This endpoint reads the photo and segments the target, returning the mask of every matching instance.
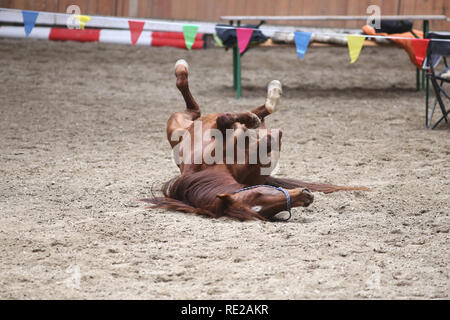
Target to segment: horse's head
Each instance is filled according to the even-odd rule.
[[[278,189],[265,186],[261,186],[234,193],[217,194],[217,196],[221,201],[225,213],[232,216],[239,211],[241,215],[243,211],[248,212],[249,215],[255,214],[266,219],[270,219],[280,212],[288,209],[288,203],[286,195]],[[301,206],[308,207],[313,201],[314,197],[310,190],[298,188],[285,191],[288,192],[290,199],[290,207],[296,207]]]

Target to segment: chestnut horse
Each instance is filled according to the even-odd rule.
[[[313,201],[314,197],[311,191],[329,193],[341,190],[368,190],[363,187],[345,187],[326,184],[308,183],[292,179],[283,179],[269,176],[278,158],[282,134],[281,130],[267,130],[264,119],[277,110],[282,92],[281,83],[275,79],[269,84],[267,98],[265,104],[248,112],[238,113],[219,113],[202,115],[199,107],[189,90],[188,77],[188,64],[183,60],[178,60],[175,66],[176,85],[183,97],[186,104],[186,111],[172,114],[167,123],[167,137],[176,157],[183,159],[177,163],[180,170],[180,175],[165,183],[162,190],[163,197],[154,197],[141,200],[153,204],[152,208],[165,208],[214,217],[229,216],[242,221],[251,219],[272,220],[277,213],[299,206],[308,207]],[[240,150],[238,140],[243,137],[245,142],[242,146],[244,150],[242,161],[237,161],[236,153]],[[231,162],[229,154],[221,156],[217,151],[231,146],[232,151]],[[218,139],[218,135],[205,134],[209,131],[221,132],[223,139]],[[249,130],[256,130],[258,134],[252,138],[248,134]],[[214,157],[215,161],[206,161],[207,152]],[[268,161],[262,161],[261,152],[263,146],[262,156],[270,157]],[[200,130],[197,136],[195,130]]]

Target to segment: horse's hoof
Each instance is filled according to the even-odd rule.
[[[183,59],[181,59],[177,61],[174,68],[176,76],[178,72],[185,72],[187,75],[189,67],[189,66],[187,62]]]
[[[314,199],[314,195],[307,189],[303,189],[301,192],[304,196],[303,203],[304,201],[304,206],[307,207],[312,203]]]
[[[281,98],[282,91],[282,87],[281,82],[277,80],[274,80],[269,83],[268,88],[268,92],[266,101],[265,106],[268,112],[271,113],[275,112],[278,110],[278,106]]]

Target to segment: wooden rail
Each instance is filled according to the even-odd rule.
[[[221,19],[231,21],[253,21],[257,20],[262,21],[334,21],[352,21],[357,20],[367,21],[369,18],[368,14],[364,16],[222,16]],[[445,15],[383,15],[380,17],[384,20],[448,20]]]

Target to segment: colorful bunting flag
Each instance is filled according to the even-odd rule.
[[[253,29],[245,28],[237,28],[236,30],[238,45],[240,55],[241,54],[244,52],[247,47],[252,35],[253,31]]]
[[[146,22],[140,21],[134,21],[130,20],[129,22],[128,20],[131,36],[132,47],[133,46],[135,46],[139,39],[142,33],[145,23]]]
[[[186,48],[190,51],[192,47],[195,42],[195,40],[198,30],[199,26],[195,25],[183,25],[183,32],[185,40]]]
[[[24,25],[26,36],[28,37],[32,31],[35,25],[39,12],[27,11],[23,10],[22,12]]]
[[[308,47],[310,40],[312,34],[307,32],[295,32],[294,34],[294,38],[296,46],[296,50],[300,59],[302,59]]]
[[[219,36],[216,34],[213,35],[215,41],[217,45],[218,46],[222,48],[224,47],[223,43]]]
[[[365,40],[365,36],[353,35],[347,35],[347,39],[349,52],[351,63],[354,63],[358,58],[363,45]]]
[[[429,44],[430,39],[412,39],[412,44],[411,42],[415,55],[416,59],[420,66],[422,66],[427,53],[427,49]]]
[[[75,15],[74,18],[78,23],[83,31],[85,28],[85,24],[90,21],[91,21],[91,17],[84,15]]]

